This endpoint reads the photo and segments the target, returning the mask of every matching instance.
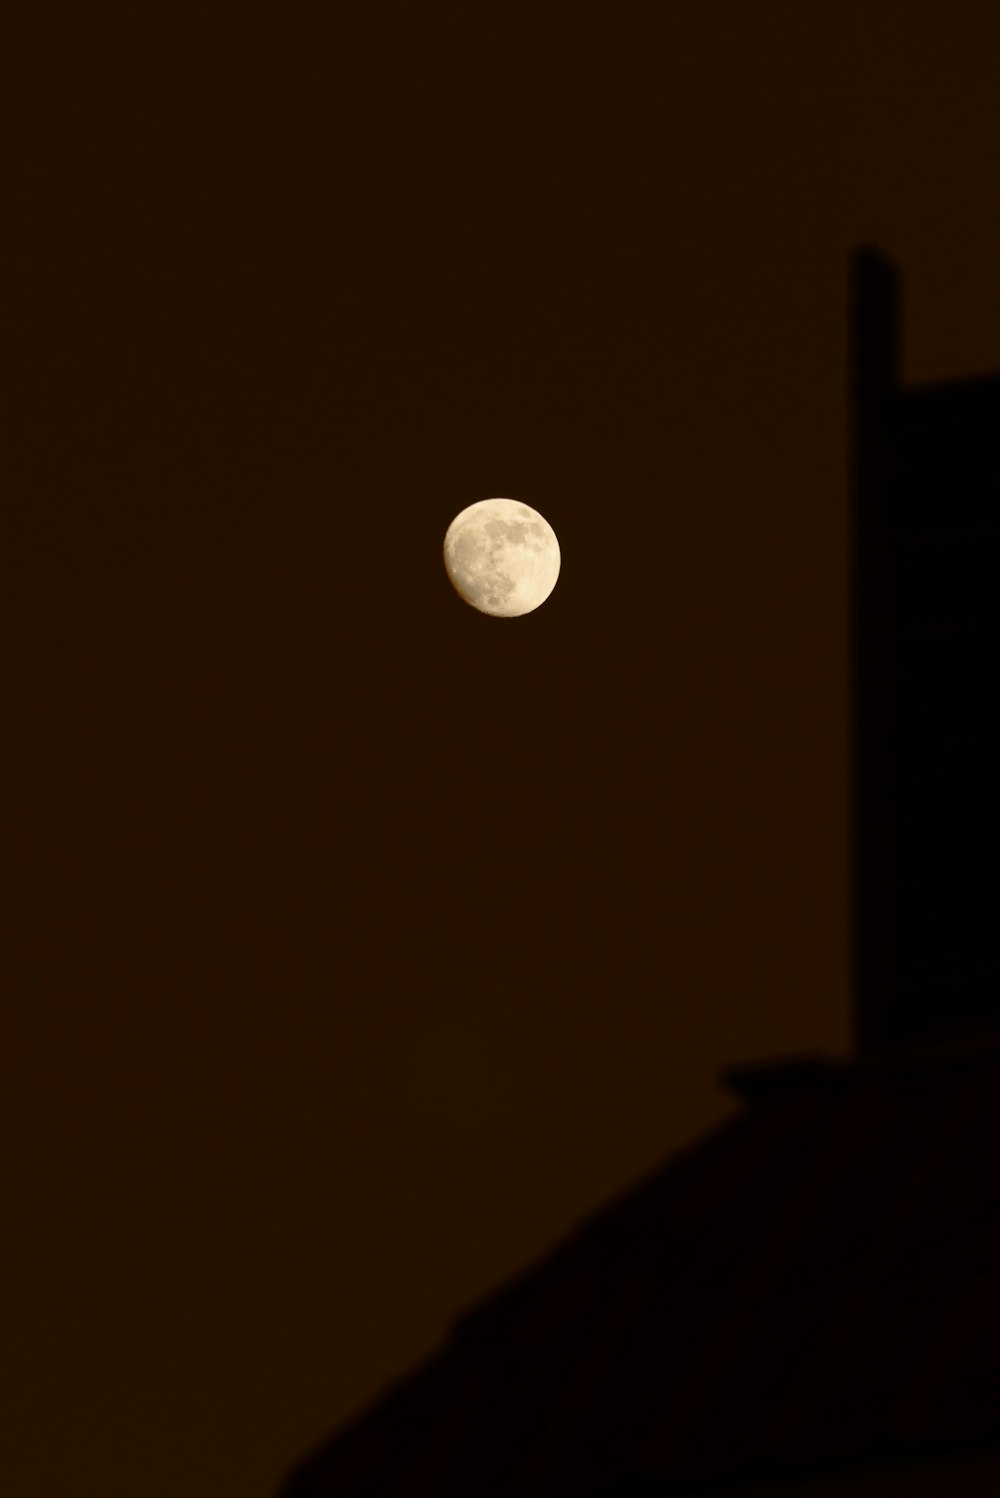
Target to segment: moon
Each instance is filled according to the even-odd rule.
[[[550,596],[559,575],[561,556],[555,531],[537,510],[510,498],[496,497],[476,502],[459,513],[448,528],[444,541],[444,563],[449,578],[462,600],[483,613],[498,617],[519,617],[539,607]]]

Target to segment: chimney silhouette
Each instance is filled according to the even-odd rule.
[[[1000,376],[904,387],[899,376],[899,277],[895,265],[879,250],[863,247],[852,261],[852,443],[853,473],[852,580],[853,751],[852,952],[855,1047],[864,1058],[1000,1042]]]

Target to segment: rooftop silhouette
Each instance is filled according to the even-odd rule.
[[[798,1056],[730,1072],[724,1080],[742,1101],[741,1111],[580,1225],[549,1254],[458,1319],[444,1348],[293,1469],[280,1498],[490,1498],[754,1491],[958,1492],[1000,1475],[1000,992],[1000,960],[994,920],[1000,888],[1000,376],[906,388],[898,381],[899,274],[879,250],[861,248],[852,263],[853,1054],[846,1060]]]

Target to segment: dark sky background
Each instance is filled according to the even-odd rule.
[[[729,1109],[719,1067],[802,1049],[847,1048],[846,384],[848,251],[875,239],[905,269],[907,378],[960,376],[1000,366],[1000,108],[991,6],[789,3],[700,7],[390,6],[318,28],[274,10],[257,23],[56,28],[10,66],[27,83],[14,118],[4,345],[10,383],[3,437],[4,967],[1,1045],[5,1235],[0,1486],[21,1498],[266,1497],[290,1462],[435,1345],[452,1317]],[[440,563],[444,528],[465,504],[498,493],[536,505],[557,529],[564,563],[557,590],[539,612],[511,622],[480,617],[453,594]]]

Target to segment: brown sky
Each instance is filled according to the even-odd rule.
[[[925,22],[909,4],[804,5],[601,8],[388,7],[347,31],[317,31],[275,12],[267,25],[46,37],[16,125],[14,270],[5,284],[14,377],[4,464],[3,587],[7,736],[3,1173],[13,1260],[4,1277],[2,1488],[23,1498],[266,1496],[293,1458],[437,1343],[452,1316],[729,1108],[715,1080],[721,1065],[801,1049],[846,1049],[846,274],[851,245],[875,239],[904,266],[908,379],[1000,368],[1000,110],[990,6],[952,4]],[[519,621],[488,620],[462,605],[446,584],[439,545],[454,512],[490,493],[524,498],[557,527],[564,572],[545,608]]]

